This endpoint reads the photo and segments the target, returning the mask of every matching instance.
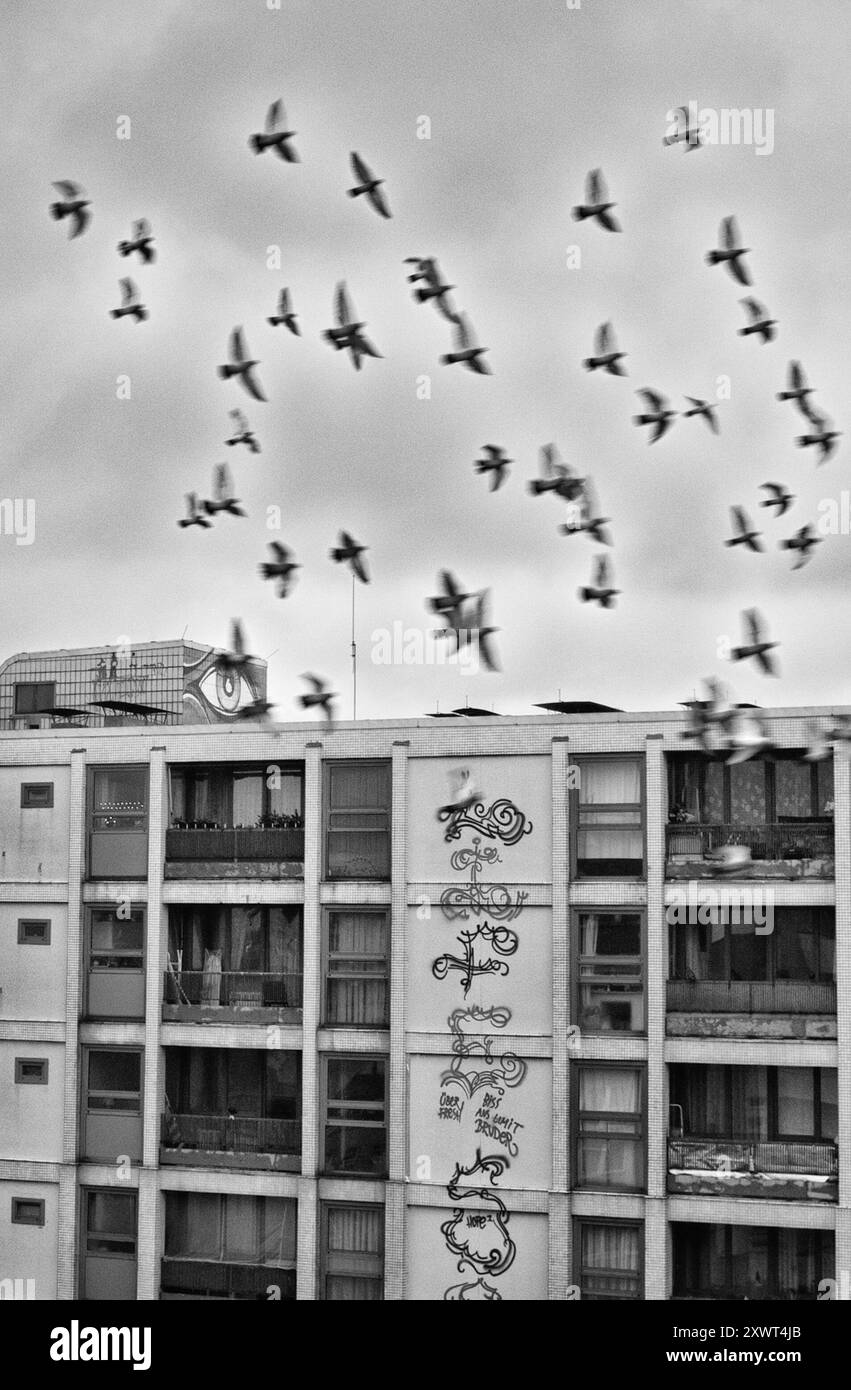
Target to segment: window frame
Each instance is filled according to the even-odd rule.
[[[573,1173],[573,1189],[580,1191],[646,1193],[648,1161],[648,1129],[647,1116],[648,1102],[647,1063],[628,1060],[583,1060],[575,1063],[571,1083],[571,1113]],[[632,1139],[636,1141],[641,1158],[639,1181],[638,1185],[609,1183],[602,1186],[580,1180],[580,1158],[582,1139],[586,1137],[583,1131],[583,1117],[638,1122],[636,1134],[612,1133],[614,1139]],[[598,1111],[583,1111],[580,1107],[582,1069],[632,1071],[639,1073],[641,1081],[639,1110],[635,1112]],[[588,1135],[605,1136],[605,1131],[588,1131]]]
[[[15,681],[14,686],[14,697],[13,718],[23,718],[43,714],[49,714],[55,705],[56,680],[48,681]],[[37,703],[35,709],[19,709],[19,692],[24,688],[37,691],[46,688],[50,690],[49,704]]]
[[[322,767],[322,862],[323,879],[332,882],[389,882],[392,874],[392,837],[393,775],[391,758],[337,758],[324,760]],[[331,837],[334,832],[331,822],[332,815],[353,814],[386,816],[386,825],[382,830],[370,831],[363,829],[347,832],[356,834],[384,834],[386,838],[387,873],[351,875],[332,872],[330,866]],[[386,769],[388,777],[388,798],[386,808],[347,808],[343,810],[331,811],[331,786],[333,770],[340,766],[348,767],[355,766],[365,769],[379,766]],[[338,829],[337,834],[347,831]]]
[[[168,767],[167,793],[168,799],[168,828],[179,828],[185,825],[191,827],[200,819],[195,812],[195,783],[198,778],[215,773],[227,778],[227,807],[220,808],[226,815],[227,823],[222,822],[206,828],[233,829],[233,795],[235,778],[239,775],[256,775],[262,777],[262,805],[261,820],[278,813],[272,811],[273,788],[268,780],[271,767],[279,768],[281,775],[298,777],[300,785],[299,807],[296,813],[302,824],[291,829],[304,829],[305,795],[305,763],[295,761],[277,761],[273,759],[255,763],[170,763]],[[184,816],[176,817],[174,810],[174,790],[173,779],[180,777],[183,782]]]
[[[721,755],[697,756],[692,753],[680,752],[667,757],[667,824],[679,824],[670,820],[676,803],[676,783],[683,778],[683,770],[690,766],[697,779],[698,799],[701,819],[693,822],[682,822],[682,828],[687,831],[688,825],[730,825],[751,823],[732,820],[732,806],[733,792],[730,766]],[[773,825],[781,823],[777,809],[778,797],[775,760],[761,756],[750,761],[760,764],[763,769],[763,804],[764,818],[755,824]],[[705,817],[706,793],[706,772],[711,763],[721,768],[721,783],[722,818],[720,822]],[[811,812],[801,820],[813,822],[825,817],[819,805],[821,800],[818,761],[809,762]],[[778,761],[793,763],[803,763],[806,749],[777,749]],[[832,769],[835,775],[835,766],[832,759]],[[794,818],[789,824],[794,828]]]
[[[49,1059],[45,1058],[22,1056],[15,1056],[14,1063],[14,1084],[19,1085],[47,1085],[49,1077]],[[42,1070],[37,1078],[23,1076],[24,1067],[38,1065]]]
[[[364,1053],[348,1053],[335,1051],[321,1054],[321,1106],[320,1117],[321,1173],[323,1177],[381,1181],[387,1181],[389,1158],[389,1058],[388,1054]],[[357,1121],[332,1119],[329,1113],[329,1080],[331,1064],[337,1062],[380,1062],[383,1066],[384,1096],[381,1105],[383,1119],[380,1125],[361,1120]],[[327,1154],[327,1134],[330,1127],[382,1129],[384,1136],[384,1153],[382,1167],[378,1170],[369,1171],[329,1168]],[[368,1110],[378,1107],[379,1101],[347,1101],[343,1098],[333,1102],[341,1109],[347,1108]]]
[[[81,1087],[81,1100],[84,1116],[92,1114],[97,1116],[110,1115],[118,1115],[125,1118],[142,1118],[143,1110],[145,1070],[144,1048],[139,1046],[128,1047],[102,1044],[87,1045],[83,1046],[83,1083]],[[98,1096],[109,1097],[124,1097],[138,1094],[138,1109],[130,1109],[122,1106],[110,1105],[99,1107],[92,1107],[91,1103],[92,1089],[90,1083],[90,1059],[95,1053],[122,1054],[133,1054],[139,1057],[139,1093],[113,1090],[95,1092]]]
[[[568,787],[570,836],[570,877],[583,882],[603,881],[607,882],[645,882],[647,875],[647,834],[646,755],[640,752],[628,752],[621,754],[571,754],[570,765],[579,769],[579,785]],[[637,803],[599,803],[596,810],[633,810],[637,807],[640,818],[638,824],[628,822],[599,824],[595,827],[583,826],[581,822],[582,767],[587,764],[620,763],[625,762],[637,763],[639,767],[639,799]],[[590,828],[601,830],[639,832],[641,843],[641,868],[637,873],[609,874],[580,872],[578,851],[580,831]]]
[[[380,1285],[380,1299],[375,1301],[384,1301],[386,1270],[386,1247],[387,1227],[385,1207],[379,1203],[321,1200],[320,1205],[320,1237],[318,1250],[319,1260],[319,1284],[318,1301],[341,1301],[328,1299],[327,1293],[329,1280],[335,1278],[369,1279]],[[380,1266],[380,1274],[372,1272],[368,1269],[336,1270],[331,1268],[333,1262],[332,1253],[329,1249],[330,1215],[332,1210],[358,1210],[380,1215],[382,1225]],[[348,1252],[353,1263],[361,1261],[365,1264],[378,1258],[366,1252]]]
[[[80,1193],[82,1212],[82,1227],[80,1243],[80,1257],[83,1264],[90,1257],[113,1259],[138,1260],[139,1235],[138,1224],[139,1212],[138,1189],[134,1187],[115,1187],[81,1186]],[[93,1250],[89,1248],[89,1242],[93,1236],[97,1237],[98,1233],[91,1231],[89,1224],[89,1214],[90,1198],[103,1194],[132,1198],[134,1204],[135,1226],[135,1234],[132,1238],[121,1233],[100,1232],[100,1239],[128,1242],[132,1239],[133,1251],[115,1249]]]
[[[144,974],[146,951],[146,909],[144,904],[137,904],[130,907],[131,918],[116,920],[125,920],[132,921],[140,917],[142,939],[139,955],[139,964],[135,966],[94,966],[95,953],[92,939],[95,914],[110,911],[101,904],[89,904],[86,916],[86,928],[85,939],[87,976],[93,973],[115,975]],[[99,957],[130,955],[135,953],[127,949],[121,951],[117,950],[103,950],[96,952]],[[113,909],[111,913],[113,918],[117,918],[117,914]]]
[[[699,1135],[686,1122],[686,1107],[683,1101],[671,1100],[669,1105],[680,1109],[683,1116],[683,1139],[705,1139],[717,1142],[745,1143],[787,1143],[814,1144],[837,1143],[837,1136],[824,1133],[825,1120],[822,1099],[822,1072],[836,1071],[836,1068],[807,1065],[791,1067],[787,1064],[745,1064],[753,1070],[765,1070],[765,1139],[757,1140],[745,1135],[737,1134],[733,1122],[733,1101],[729,1072],[736,1064],[716,1062],[715,1066],[727,1068],[724,1089],[719,1094],[715,1103],[723,1113],[723,1132],[718,1135]],[[808,1072],[812,1075],[813,1134],[796,1134],[781,1132],[779,1121],[779,1103],[778,1074],[781,1069]],[[671,1097],[671,1080],[678,1081],[678,1074],[671,1074],[671,1067],[687,1068],[714,1064],[695,1062],[668,1063],[668,1090]],[[675,1087],[673,1094],[684,1094]]]
[[[35,946],[40,945],[49,946],[51,942],[51,933],[52,919],[17,918],[17,945]],[[27,930],[35,927],[44,928],[44,935],[40,938],[29,938],[26,934]]]
[[[322,933],[322,993],[321,1026],[329,1028],[348,1028],[388,1030],[390,1017],[391,948],[391,913],[389,907],[361,905],[340,905],[327,905],[323,910]],[[383,916],[386,935],[386,948],[383,973],[353,972],[349,975],[332,973],[331,933],[332,919],[335,914]],[[385,986],[385,1004],[383,1022],[368,1021],[363,1023],[341,1022],[332,1019],[330,1010],[331,984],[335,978],[367,982],[383,979]],[[351,953],[334,953],[342,960],[359,959]],[[375,956],[365,956],[360,959],[375,960]]]
[[[647,1037],[647,906],[619,905],[601,907],[580,905],[573,906],[570,911],[571,943],[571,980],[570,1017],[583,1034],[595,1037]],[[599,916],[636,916],[639,920],[639,952],[637,957],[611,957],[612,961],[625,962],[637,959],[640,967],[638,979],[643,1006],[644,1025],[640,1030],[614,1029],[594,1031],[584,1026],[581,1020],[581,991],[584,985],[595,982],[594,977],[583,978],[581,944],[581,917],[592,914]],[[606,977],[601,975],[599,983],[606,983]],[[592,959],[605,960],[604,956]],[[631,997],[625,993],[624,998]]]
[[[21,793],[20,804],[22,809],[54,809],[54,782],[22,782],[21,787]],[[46,800],[31,800],[34,793],[44,793]]]
[[[582,1301],[644,1301],[645,1265],[645,1222],[639,1219],[621,1219],[615,1216],[574,1216],[572,1229],[573,1245],[573,1283],[579,1290]],[[586,1227],[608,1227],[627,1228],[638,1232],[638,1267],[636,1275],[636,1292],[626,1297],[621,1293],[586,1293],[584,1287],[585,1280],[589,1274],[600,1273],[591,1267],[585,1268],[582,1262],[582,1246],[583,1232]],[[611,1270],[603,1273],[628,1276],[632,1272]]]
[[[39,1227],[44,1227],[46,1223],[46,1199],[17,1196],[12,1195],[11,1200],[11,1224]],[[21,1217],[20,1210],[23,1205],[39,1208],[35,1219]]]
[[[741,982],[755,984],[811,984],[836,985],[836,907],[820,905],[814,906],[782,905],[774,908],[775,917],[774,930],[761,938],[765,943],[766,974],[763,979]],[[817,962],[817,974],[814,980],[793,976],[778,975],[778,949],[782,934],[783,921],[776,918],[781,913],[803,911],[810,913],[809,924],[816,942]],[[677,940],[682,941],[685,932],[706,933],[712,923],[668,923],[668,980],[683,981],[689,978],[678,956]],[[698,976],[696,982],[739,983],[732,975],[732,934],[730,930],[734,923],[719,920],[717,925],[724,925],[723,949],[724,973],[720,978]],[[832,972],[829,978],[826,974],[826,942],[832,945]],[[718,909],[721,918],[726,912],[728,919],[732,908]],[[827,927],[832,927],[832,937],[828,931]],[[791,922],[787,930],[794,929]],[[679,950],[685,951],[686,943]],[[698,934],[698,954],[700,949]]]

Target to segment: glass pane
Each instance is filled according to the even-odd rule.
[[[107,1191],[99,1191],[88,1193],[88,1232],[93,1233],[101,1232],[116,1235],[136,1236],[136,1194],[118,1193]]]
[[[728,930],[730,934],[730,978],[735,981],[762,981],[767,979],[767,935],[757,935],[754,926],[740,923],[731,925]]]
[[[811,1068],[778,1067],[777,1075],[778,1134],[782,1136],[802,1136],[809,1137],[814,1135],[814,1076]]]
[[[254,827],[263,813],[263,774],[259,773],[235,773],[233,780],[233,810],[232,825]]]
[[[89,1087],[90,1091],[138,1093],[140,1089],[140,1079],[141,1057],[139,1053],[129,1052],[92,1052],[89,1056]]]
[[[379,1174],[385,1170],[386,1137],[383,1125],[375,1126],[341,1126],[329,1123],[326,1127],[326,1142],[325,1146],[326,1168],[329,1172]]]
[[[146,810],[148,773],[146,767],[130,769],[101,769],[94,773],[94,812],[142,812]]]
[[[775,764],[776,806],[778,818],[791,817],[801,819],[809,819],[813,811],[811,789],[811,764],[801,761],[784,758],[779,758]]]
[[[387,763],[373,764],[351,762],[331,765],[329,771],[329,806],[332,811],[364,808],[387,809],[390,803],[390,767]]]
[[[580,805],[585,806],[589,805],[639,803],[641,795],[641,768],[637,760],[619,761],[589,761],[580,763]]]
[[[597,1067],[582,1067],[580,1071],[580,1110],[584,1112],[600,1112],[609,1111],[623,1114],[640,1113],[642,1074],[636,1069]]]
[[[765,789],[765,765],[757,760],[733,765],[729,767],[731,803],[731,823],[742,825],[763,825],[766,820]]]
[[[820,1069],[821,1099],[821,1118],[820,1133],[823,1138],[835,1140],[838,1133],[838,1110],[837,1071],[832,1069]]]
[[[274,1198],[259,1199],[261,1203],[260,1258],[264,1263],[282,1265],[292,1263],[296,1260],[297,1237],[297,1205],[295,1200]]]

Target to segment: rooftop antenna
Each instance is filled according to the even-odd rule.
[[[351,647],[352,669],[352,707],[353,711],[352,718],[356,721],[357,697],[357,648],[355,636],[355,574],[352,570],[351,619]]]

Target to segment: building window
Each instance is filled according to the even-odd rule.
[[[174,766],[169,770],[170,822],[173,828],[214,829],[234,828],[303,829],[303,767],[298,765],[264,764],[244,767],[222,766]]]
[[[162,1291],[191,1298],[296,1299],[297,1203],[294,1199],[185,1192],[165,1193],[165,1243],[161,1271]]]
[[[12,1197],[11,1202],[11,1220],[12,1224],[39,1226],[45,1226],[45,1201],[41,1199],[36,1199]]]
[[[595,1220],[580,1220],[575,1223],[575,1282],[579,1285],[582,1301],[618,1300],[623,1301],[643,1299],[642,1265],[643,1261],[642,1228],[638,1223],[611,1223]]]
[[[324,1157],[325,1174],[383,1176],[386,1171],[386,1063],[384,1059],[368,1057],[327,1057],[326,1062],[326,1111]]]
[[[55,682],[20,682],[14,685],[15,699],[14,710],[16,716],[51,712],[55,703]]]
[[[325,1022],[329,1025],[386,1027],[389,1019],[388,974],[389,934],[389,914],[384,911],[332,910],[327,913]]]
[[[578,1187],[605,1189],[643,1190],[645,1181],[644,1097],[644,1070],[636,1066],[581,1065],[579,1069],[576,1183]]]
[[[132,909],[128,918],[119,918],[113,909],[92,909],[90,921],[90,971],[128,970],[138,972],[143,970],[144,938],[144,922],[142,909]]]
[[[680,1064],[670,1066],[670,1096],[672,1125],[678,1137],[750,1141],[835,1142],[838,1133],[837,1070],[823,1068]]]
[[[143,878],[147,876],[147,825],[148,770],[146,766],[96,768],[90,773],[89,860],[89,877],[94,878]]]
[[[326,764],[326,873],[329,878],[364,879],[388,879],[390,874],[390,832],[391,766],[389,762],[350,761]]]
[[[668,756],[669,817],[674,822],[761,827],[770,824],[789,827],[784,833],[788,840],[794,837],[794,824],[833,820],[833,758],[810,762],[792,753],[779,750],[771,762],[756,758],[734,765],[710,758],[673,754]]]
[[[48,1059],[15,1057],[15,1084],[28,1085],[46,1085],[48,1081]]]
[[[638,912],[595,911],[575,913],[577,962],[578,966],[574,1016],[582,1032],[593,1034],[615,1031],[642,1034],[645,1030],[645,1005],[642,936],[642,914]]]
[[[384,1213],[382,1208],[328,1203],[322,1207],[322,1264],[320,1298],[325,1301],[381,1301],[383,1297],[384,1269]]]
[[[88,1190],[84,1197],[86,1205],[86,1254],[136,1256],[136,1193],[124,1193],[106,1190]]]
[[[830,1231],[700,1223],[672,1222],[673,1299],[808,1301],[818,1299],[819,1282],[834,1275],[834,1233]]]
[[[302,908],[297,906],[236,906],[212,905],[174,906],[169,909],[169,952],[170,984],[169,1001],[201,1005],[215,1005],[302,1008]]]
[[[18,919],[17,926],[17,943],[25,945],[49,945],[51,937],[51,921],[46,919]]]
[[[638,758],[609,759],[582,759],[578,764],[578,787],[574,794],[575,818],[574,855],[577,875],[581,877],[641,877],[644,872],[644,849],[642,765]]]
[[[88,1081],[87,1106],[89,1111],[120,1111],[126,1114],[141,1114],[141,1052],[125,1050],[91,1050],[88,1054]]]
[[[672,923],[669,929],[670,956],[669,969],[671,979],[696,983],[703,981],[740,982],[831,984],[835,981],[835,910],[831,908],[765,908],[773,914],[758,934],[755,929],[760,923],[735,920],[740,914],[737,908],[711,910],[711,921]],[[764,930],[768,923],[774,929]]]
[[[21,787],[21,808],[48,809],[54,806],[54,788],[53,783],[24,783]]]

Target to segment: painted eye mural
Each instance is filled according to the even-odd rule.
[[[183,695],[184,723],[203,723],[226,722],[234,719],[240,709],[256,700],[265,698],[266,676],[265,667],[248,664],[243,671],[221,670],[218,665],[215,651],[206,651],[196,654],[186,653],[184,659],[184,688]]]

